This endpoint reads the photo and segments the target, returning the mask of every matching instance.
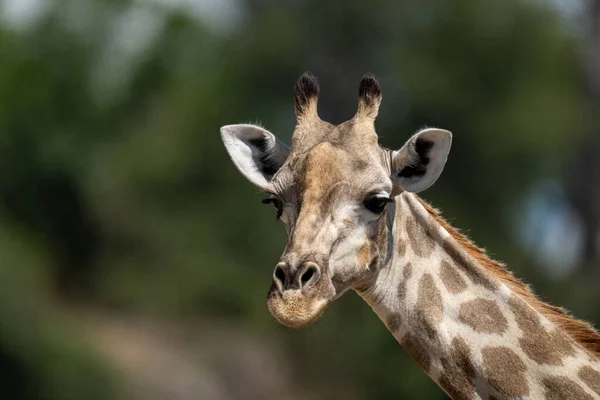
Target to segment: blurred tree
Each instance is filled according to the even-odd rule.
[[[594,0],[586,0],[586,9],[583,15],[584,21],[583,38],[581,46],[581,91],[585,97],[586,103],[582,113],[583,124],[582,128],[583,134],[573,145],[574,150],[570,155],[570,167],[565,175],[565,184],[570,202],[578,215],[582,229],[582,248],[579,263],[584,273],[591,277],[598,273],[598,264],[600,260],[600,184],[600,159],[596,156],[600,150],[600,135],[598,131],[600,124],[600,1]]]

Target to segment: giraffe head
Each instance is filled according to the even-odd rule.
[[[373,76],[367,75],[360,81],[358,111],[352,119],[336,126],[321,120],[316,112],[319,88],[316,78],[308,72],[299,78],[295,88],[295,109],[297,121],[290,148],[281,143],[274,135],[261,127],[253,125],[229,125],[221,128],[221,136],[233,162],[245,177],[270,195],[264,202],[273,204],[286,229],[289,240],[281,258],[275,267],[268,297],[269,310],[281,324],[297,328],[309,325],[321,315],[328,304],[350,288],[356,288],[369,282],[386,259],[388,250],[388,220],[393,217],[394,198],[403,191],[418,192],[432,185],[443,169],[451,144],[451,132],[438,129],[425,129],[412,136],[401,149],[394,151],[380,147],[374,124],[382,98],[379,84]]]

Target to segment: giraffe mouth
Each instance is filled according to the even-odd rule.
[[[317,298],[310,298],[305,296],[298,290],[288,290],[281,293],[274,291],[270,292],[268,298],[268,308],[273,317],[280,323],[288,328],[299,329],[310,326],[322,316],[328,304],[328,300]]]

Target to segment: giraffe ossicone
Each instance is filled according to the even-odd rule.
[[[588,324],[571,317],[561,309],[543,302],[509,272],[441,218],[440,214],[415,194],[434,184],[444,168],[453,137],[449,131],[432,128],[421,130],[411,137],[401,149],[391,150],[379,146],[374,124],[382,98],[379,82],[370,74],[360,82],[357,112],[353,118],[339,125],[333,125],[320,119],[317,104],[320,90],[316,77],[306,72],[297,82],[294,97],[297,122],[290,149],[264,128],[253,125],[229,125],[221,128],[221,136],[231,159],[244,176],[270,196],[267,202],[274,204],[288,234],[288,243],[274,270],[267,306],[277,321],[293,329],[308,326],[322,316],[328,304],[351,288],[366,300],[399,342],[435,382],[454,399],[600,399],[600,335]]]

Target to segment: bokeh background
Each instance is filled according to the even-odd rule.
[[[482,0],[130,0],[0,0],[0,396],[4,399],[351,399],[444,399],[444,395],[409,358],[366,304],[352,292],[331,306],[320,323],[299,332],[282,328],[269,316],[265,301],[274,265],[286,241],[284,227],[274,219],[273,209],[259,204],[263,196],[241,176],[230,161],[219,138],[220,125],[259,121],[288,143],[294,126],[292,88],[298,76],[307,69],[319,76],[322,89],[319,107],[322,118],[338,124],[355,114],[359,78],[368,70],[379,76],[385,96],[376,126],[384,146],[397,148],[417,129],[428,124],[452,130],[456,139],[442,178],[422,196],[444,211],[444,215],[533,286],[543,299],[569,308],[576,316],[600,322],[600,1]]]

